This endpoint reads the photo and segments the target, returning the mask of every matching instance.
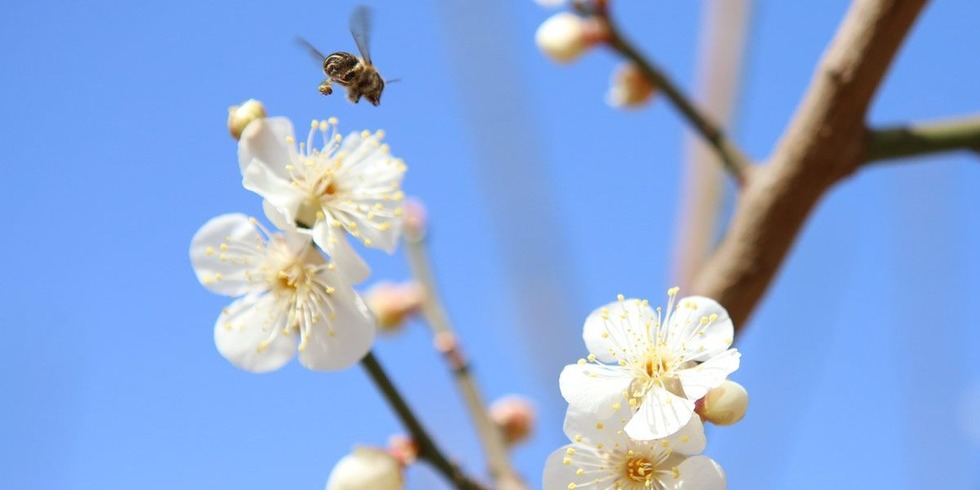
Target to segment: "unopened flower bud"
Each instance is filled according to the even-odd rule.
[[[422,202],[414,198],[409,198],[404,201],[403,207],[404,219],[404,229],[406,237],[410,240],[421,240],[425,236],[427,229],[427,212],[425,207]]]
[[[607,103],[611,106],[617,108],[635,108],[646,104],[655,94],[655,88],[633,62],[623,62],[613,73],[610,80],[610,87],[606,97]]]
[[[254,99],[249,99],[238,106],[233,106],[229,107],[228,126],[229,131],[235,140],[239,140],[242,133],[247,125],[254,120],[267,117],[266,111],[262,103]]]
[[[512,395],[498,399],[489,408],[489,416],[499,428],[508,446],[522,442],[533,432],[536,420],[536,411],[534,405],[528,400],[520,396]]]
[[[588,48],[607,39],[608,30],[603,20],[592,17],[585,18],[569,12],[561,12],[550,17],[541,24],[536,33],[536,42],[540,50],[554,61],[561,63],[569,63],[581,56]]]
[[[731,425],[741,420],[746,413],[748,402],[748,394],[744,387],[733,381],[725,380],[722,384],[709,391],[703,398],[696,403],[696,412],[701,416],[702,420],[708,421],[720,426]]]
[[[368,447],[358,447],[338,462],[331,472],[326,485],[326,490],[400,490],[404,488],[403,468],[396,458],[384,450]]]
[[[403,466],[407,466],[415,462],[418,458],[419,446],[413,439],[405,435],[400,434],[389,437],[388,452]]]
[[[418,312],[422,305],[426,295],[423,287],[417,282],[411,281],[402,283],[379,282],[374,285],[365,293],[364,297],[367,304],[376,317],[379,328],[384,332],[393,332],[399,330],[407,319]]]

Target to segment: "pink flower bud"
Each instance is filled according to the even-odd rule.
[[[636,108],[644,105],[655,95],[656,89],[633,62],[623,62],[613,73],[610,80],[610,87],[606,97],[607,103],[611,106],[617,108]]]
[[[419,448],[417,443],[408,436],[400,434],[389,437],[389,447],[388,452],[403,466],[407,466],[415,462],[418,457]]]
[[[533,432],[536,420],[536,411],[534,406],[528,399],[514,395],[510,395],[499,399],[492,404],[489,409],[490,417],[502,432],[505,442],[509,445],[515,445],[525,440]]]
[[[427,212],[423,203],[417,199],[413,198],[409,198],[404,201],[403,207],[404,217],[404,229],[407,238],[411,240],[420,240],[425,236],[427,229]]]
[[[414,281],[404,282],[405,283],[381,282],[376,283],[365,293],[364,297],[367,304],[376,317],[379,328],[384,332],[394,332],[400,329],[406,320],[417,313],[425,300],[425,290],[420,284]]]

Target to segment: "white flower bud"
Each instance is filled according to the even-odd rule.
[[[403,471],[401,464],[390,454],[380,449],[367,447],[358,447],[338,462],[332,471],[326,485],[326,490],[400,490],[404,488]]]
[[[533,432],[536,420],[536,411],[534,405],[528,400],[519,396],[511,395],[499,399],[492,404],[489,409],[489,416],[500,429],[504,437],[505,442],[510,446],[522,442]]]
[[[655,95],[655,88],[633,62],[623,62],[613,73],[610,80],[610,88],[605,99],[609,105],[616,108],[636,108],[645,104]]]
[[[249,99],[238,106],[231,106],[228,110],[229,114],[227,123],[229,131],[235,140],[239,140],[242,133],[247,125],[254,120],[267,117],[266,111],[262,103],[254,99]]]
[[[696,410],[703,420],[708,421],[720,426],[731,425],[741,420],[746,413],[748,402],[748,394],[744,387],[733,381],[725,380],[722,384],[709,391],[707,395],[696,403]]]
[[[402,283],[379,282],[374,285],[365,293],[364,298],[368,306],[375,316],[379,327],[384,332],[396,332],[409,317],[417,313],[421,307],[426,295],[423,287],[418,282],[410,281]]]
[[[560,63],[568,63],[576,59],[602,36],[597,36],[599,20],[593,19],[585,19],[569,12],[562,12],[554,15],[543,22],[536,31],[536,44],[542,52],[553,60]]]

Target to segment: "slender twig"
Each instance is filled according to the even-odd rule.
[[[915,123],[906,125],[882,128],[872,131],[865,164],[884,160],[917,156],[925,154],[965,149],[975,151],[980,150],[980,114],[966,117],[925,123]]]
[[[423,287],[425,294],[421,310],[433,335],[436,348],[443,354],[453,374],[458,389],[478,433],[479,439],[487,458],[490,472],[496,482],[506,481],[508,488],[525,488],[511,464],[502,433],[489,417],[484,400],[470,371],[470,363],[463,353],[454,330],[440,301],[427,251],[424,236],[408,233],[405,240],[408,259],[411,268],[416,279]]]
[[[457,490],[485,490],[485,487],[471,479],[454,463],[447,458],[440,450],[416,417],[372,353],[368,353],[361,363],[408,431],[419,450],[418,457],[430,463],[452,483]]]
[[[635,48],[621,33],[616,23],[610,16],[607,8],[604,6],[592,12],[596,17],[603,21],[607,29],[607,42],[610,47],[635,64],[651,84],[664,94],[667,98],[683,116],[714,149],[725,168],[740,185],[744,183],[750,164],[749,158],[727,136],[722,129],[700,110],[684,95],[676,84],[658,67]]]

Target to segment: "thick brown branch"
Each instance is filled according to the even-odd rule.
[[[964,150],[980,151],[980,114],[966,117],[926,123],[917,123],[901,126],[882,128],[871,132],[870,140],[865,163],[877,163],[883,160],[902,158],[947,151]]]
[[[818,200],[833,184],[851,173],[865,160],[867,141],[864,123],[868,107],[894,56],[927,0],[855,0],[819,65],[808,89],[789,126],[766,165],[754,167],[741,191],[730,227],[718,248],[695,280],[693,291],[715,298],[727,308],[737,327],[742,328],[774,277],[809,214]]]

